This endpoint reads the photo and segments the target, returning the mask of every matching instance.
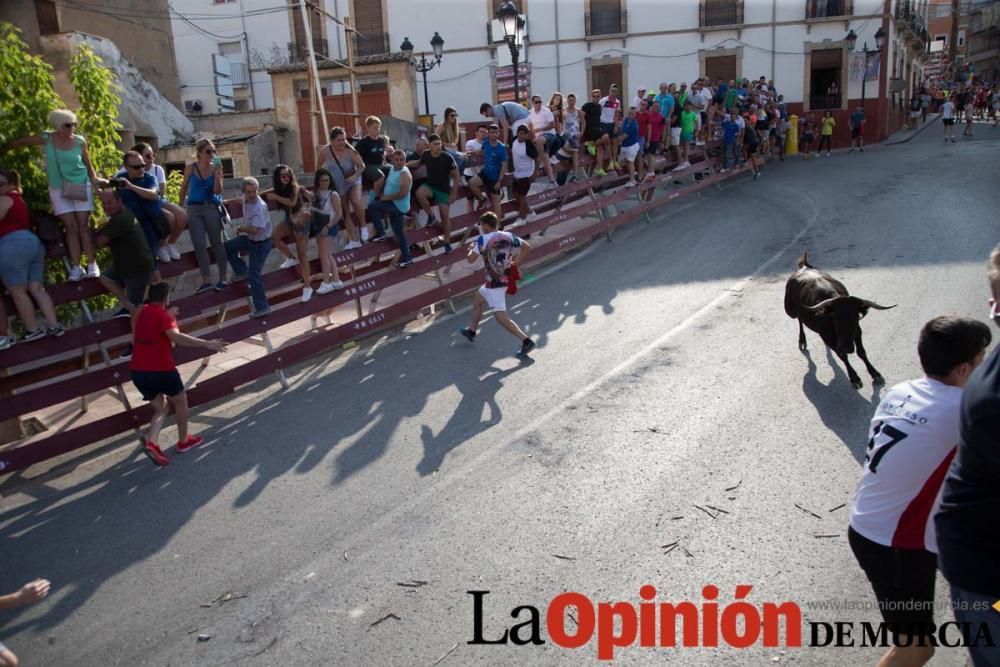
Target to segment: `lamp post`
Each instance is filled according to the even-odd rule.
[[[518,67],[520,52],[523,45],[523,36],[525,21],[520,17],[519,12],[515,4],[509,0],[501,4],[496,13],[496,17],[500,22],[504,33],[504,37],[509,49],[512,61],[514,93],[515,102],[521,103],[519,92],[519,72]]]
[[[868,54],[880,54],[883,47],[885,36],[885,32],[880,26],[874,36],[876,44],[876,48],[872,50],[868,50],[867,42],[864,42],[862,52],[864,55],[864,63],[862,81],[862,95],[861,102],[863,108],[865,104],[865,97],[868,66]],[[851,29],[844,40],[847,49],[852,53],[855,49],[857,37],[856,33]]]
[[[426,57],[426,52],[421,52],[419,62],[413,59],[414,47],[407,37],[405,37],[400,49],[417,72],[421,73],[423,78],[423,87],[425,102],[425,115],[430,116],[428,91],[427,82],[427,72],[431,71],[435,66],[440,64],[442,58],[444,41],[437,31],[430,41],[432,49],[433,57],[430,61]]]

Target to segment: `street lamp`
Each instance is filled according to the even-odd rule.
[[[865,86],[867,78],[868,64],[868,54],[880,54],[883,47],[885,36],[885,32],[880,26],[874,36],[876,44],[876,48],[872,50],[868,49],[866,41],[863,44],[864,63],[862,81],[862,108],[865,103]],[[857,36],[852,28],[844,39],[847,50],[853,52],[856,46]]]
[[[519,57],[523,44],[523,34],[526,23],[520,16],[516,4],[508,0],[500,5],[496,13],[496,18],[500,21],[504,34],[504,38],[510,50],[514,80],[514,96],[516,103],[521,104],[519,93],[519,74],[518,67]]]
[[[400,47],[400,49],[417,72],[421,73],[423,77],[423,86],[425,102],[425,114],[430,117],[428,90],[427,83],[427,72],[431,71],[435,66],[440,64],[442,58],[444,41],[437,31],[430,41],[433,57],[430,61],[426,57],[426,52],[421,52],[419,62],[413,60],[414,46],[406,36]]]

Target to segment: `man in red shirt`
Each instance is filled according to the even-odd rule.
[[[190,336],[179,331],[175,309],[167,309],[169,298],[169,285],[162,281],[149,286],[147,301],[140,309],[134,325],[133,348],[130,366],[132,381],[145,400],[150,401],[154,410],[143,452],[159,467],[170,463],[156,442],[171,404],[176,416],[178,432],[177,453],[183,453],[201,444],[204,438],[188,435],[188,407],[186,393],[172,356],[172,344],[210,349],[214,352],[226,352],[225,342],[221,340],[208,340]]]

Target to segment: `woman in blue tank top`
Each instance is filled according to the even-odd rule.
[[[222,221],[220,211],[222,184],[222,172],[221,161],[216,158],[216,148],[209,139],[201,139],[196,144],[196,162],[187,165],[184,171],[179,203],[185,205],[189,218],[189,229],[202,282],[195,292],[199,293],[212,289],[219,291],[226,286],[227,261],[223,238]],[[210,262],[207,250],[208,242],[212,247],[219,278],[213,286],[211,280]]]

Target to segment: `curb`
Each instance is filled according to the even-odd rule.
[[[908,142],[924,131],[928,127],[936,122],[940,118],[942,114],[939,112],[932,118],[925,122],[915,131],[904,138],[893,142],[886,141],[883,145],[888,146],[903,144]]]

